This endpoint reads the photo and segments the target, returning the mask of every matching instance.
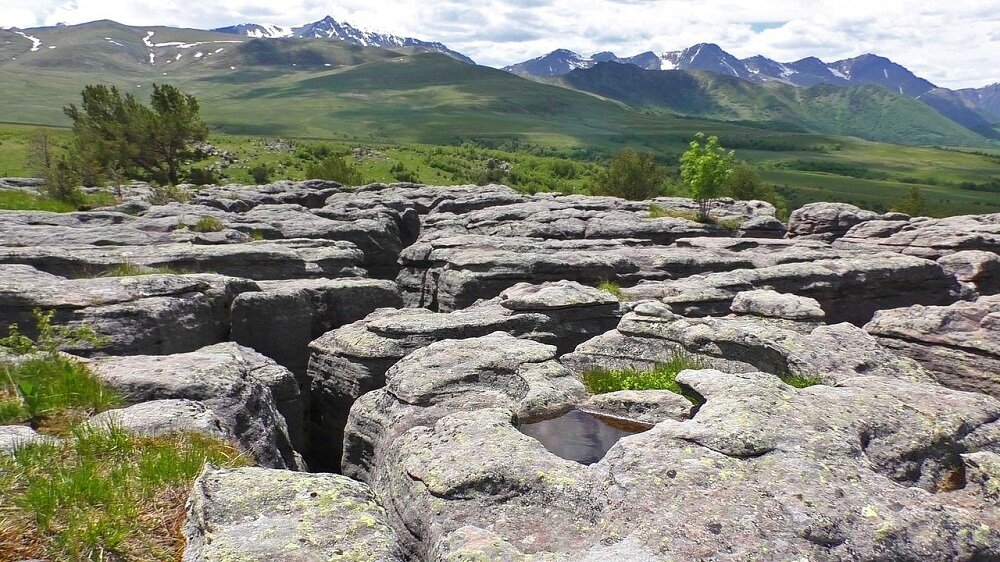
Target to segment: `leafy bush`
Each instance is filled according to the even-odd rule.
[[[187,174],[187,182],[199,186],[208,185],[215,185],[220,183],[220,175],[213,169],[208,167],[202,168],[195,167],[190,169]]]
[[[329,156],[319,161],[311,163],[307,166],[305,173],[308,179],[318,179],[335,181],[345,185],[358,185],[362,183],[362,177],[359,170],[344,158],[335,156]]]
[[[703,363],[695,358],[685,353],[677,352],[667,362],[656,366],[652,371],[640,371],[632,369],[612,370],[597,368],[588,371],[583,374],[583,382],[589,391],[596,394],[600,394],[624,390],[649,390],[653,389],[666,390],[679,394],[684,394],[683,390],[676,380],[677,374],[686,369],[698,369],[706,367]]]
[[[184,505],[192,483],[207,462],[226,467],[247,465],[246,459],[230,446],[201,434],[176,434],[158,437],[134,436],[115,426],[100,429],[74,429],[71,438],[59,443],[34,444],[21,447],[11,455],[0,455],[0,504],[8,507],[0,524],[0,551],[13,559],[86,560],[179,560],[183,544],[181,529],[185,514]]]
[[[256,184],[261,185],[269,183],[272,170],[265,164],[260,164],[250,168],[249,172]]]
[[[180,187],[172,185],[154,185],[152,188],[152,193],[149,199],[149,203],[153,205],[164,205],[174,202],[187,203],[191,197],[190,193]]]

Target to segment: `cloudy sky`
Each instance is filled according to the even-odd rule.
[[[63,22],[72,24],[107,18],[131,25],[159,25],[211,28],[249,21],[291,26],[318,20],[327,15],[363,28],[442,42],[486,65],[501,66],[538,56],[560,47],[587,54],[608,49],[625,56],[645,51],[679,50],[699,42],[714,42],[741,58],[759,54],[785,62],[812,55],[830,61],[873,52],[890,58],[942,87],[976,87],[1000,81],[1000,0],[590,0],[586,2],[563,0],[482,0],[473,4],[465,0],[345,0],[334,2],[315,0],[198,0],[0,0],[0,27],[16,26],[24,28]]]

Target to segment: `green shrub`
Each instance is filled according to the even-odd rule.
[[[256,184],[261,185],[269,183],[272,170],[265,164],[260,164],[250,168],[249,172]]]
[[[660,194],[665,178],[665,173],[656,163],[652,155],[644,152],[640,153],[630,149],[624,149],[616,154],[607,168],[599,173],[594,190],[595,194],[613,196],[636,201],[649,199]]]
[[[220,175],[214,170],[210,168],[196,168],[198,167],[189,169],[187,176],[187,182],[198,186],[209,185],[215,185],[220,183]]]
[[[135,437],[116,426],[99,429],[75,429],[70,438],[58,444],[36,444],[20,447],[11,455],[0,455],[0,505],[9,506],[0,522],[0,550],[13,559],[88,560],[179,560],[184,540],[180,532],[185,514],[184,505],[192,483],[207,462],[226,467],[247,465],[246,459],[230,446],[201,434],[178,434],[156,437]]]
[[[219,232],[223,230],[225,226],[222,221],[217,218],[209,216],[203,216],[194,225],[190,225],[189,228],[193,231],[201,233]]]
[[[614,370],[595,368],[583,373],[583,382],[589,391],[595,394],[600,394],[624,390],[650,390],[654,389],[667,390],[679,394],[685,394],[683,390],[676,380],[677,374],[686,369],[698,369],[706,367],[701,361],[685,353],[678,352],[665,363],[657,365],[654,369],[647,371],[640,371],[632,369]]]
[[[362,183],[361,174],[359,170],[344,158],[336,156],[328,156],[317,162],[313,162],[308,165],[305,172],[307,179],[318,179],[335,181],[345,185],[358,185]]]
[[[174,185],[157,185],[152,187],[153,194],[149,197],[149,202],[153,205],[165,205],[174,202],[185,203],[190,201],[191,195],[184,189]]]

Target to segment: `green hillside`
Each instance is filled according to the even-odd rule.
[[[703,71],[644,71],[632,65],[608,63],[584,70],[576,70],[558,80],[563,85],[625,103],[633,107],[659,110],[675,114],[739,122],[769,123],[774,127],[824,134],[856,136],[870,140],[917,145],[948,145],[987,146],[987,139],[949,120],[922,102],[870,85],[845,88],[826,85],[802,88],[774,82],[761,84]]]
[[[358,145],[383,147],[384,160],[360,162],[366,181],[394,179],[388,169],[398,160],[420,181],[435,183],[467,182],[476,177],[479,159],[495,157],[515,163],[516,174],[505,180],[525,189],[583,190],[594,170],[624,146],[650,151],[675,174],[677,158],[697,131],[714,134],[741,159],[749,160],[792,201],[841,200],[877,208],[890,206],[914,185],[933,192],[936,214],[1000,211],[1000,194],[990,188],[992,178],[1000,178],[1000,162],[985,155],[866,142],[856,138],[811,132],[826,118],[839,123],[827,126],[838,134],[866,124],[874,130],[904,134],[908,121],[896,115],[911,108],[892,97],[880,108],[876,91],[751,87],[719,77],[714,96],[685,96],[674,111],[708,116],[712,119],[680,116],[632,99],[615,101],[564,87],[530,81],[495,69],[461,63],[443,55],[364,48],[327,40],[255,40],[204,31],[163,28],[136,28],[105,22],[27,31],[42,42],[37,51],[31,51],[32,42],[8,31],[0,31],[0,122],[69,126],[61,107],[78,102],[83,85],[100,82],[114,85],[143,99],[154,83],[171,83],[198,97],[216,143],[245,155],[246,165],[229,173],[235,181],[248,181],[247,166],[261,160],[283,166],[287,177],[301,177],[302,167],[250,148],[266,136],[328,143],[345,152]],[[21,175],[27,126],[0,126],[0,175]],[[943,144],[965,144],[936,128],[940,123],[932,121],[915,132],[934,136]],[[715,75],[676,73],[682,86],[693,90]],[[570,182],[553,176],[551,169],[565,169],[562,160],[578,163],[580,173]],[[476,153],[449,148],[459,145],[476,148]]]

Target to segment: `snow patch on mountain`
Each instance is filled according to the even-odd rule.
[[[31,52],[35,52],[39,51],[42,43],[41,40],[33,36],[31,36],[21,31],[12,30],[15,34],[19,35],[32,42]]]

